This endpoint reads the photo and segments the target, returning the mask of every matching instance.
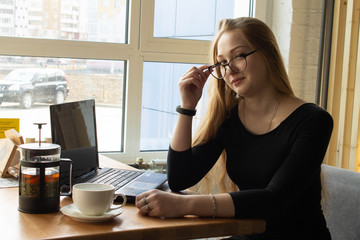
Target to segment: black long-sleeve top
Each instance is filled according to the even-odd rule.
[[[229,176],[235,184],[239,187],[240,191],[230,193],[235,207],[235,218],[261,218],[266,220],[267,226],[264,234],[254,236],[249,239],[295,239],[295,237],[305,236],[309,239],[330,239],[321,207],[321,182],[320,178],[321,166],[332,132],[333,122],[331,115],[316,105],[309,102],[300,106],[293,112],[275,129],[265,134],[255,135],[246,130],[238,116],[237,105],[232,111],[231,115],[221,126],[216,137],[203,144],[182,152],[173,151],[170,147],[168,155],[168,183],[172,191],[184,190],[194,185],[206,175],[216,162],[224,148],[227,156],[226,168]]]

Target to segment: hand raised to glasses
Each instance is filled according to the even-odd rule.
[[[196,108],[196,106],[202,95],[202,91],[205,84],[210,74],[210,72],[206,70],[209,66],[208,65],[204,65],[197,68],[198,67],[193,67],[186,72],[183,77],[180,78],[179,83],[180,94],[183,108],[192,110]]]

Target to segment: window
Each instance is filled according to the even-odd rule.
[[[60,103],[64,101],[74,101],[91,98],[95,98],[97,106],[98,134],[99,151],[121,151],[121,138],[116,138],[109,140],[107,135],[110,133],[122,136],[123,95],[124,75],[126,65],[125,61],[69,59],[59,58],[14,57],[10,56],[3,56],[0,58],[2,66],[9,66],[8,69],[3,68],[0,78],[4,79],[4,83],[0,81],[0,94],[2,94],[1,113],[2,117],[6,117],[11,118],[15,117],[20,118],[21,126],[20,132],[25,137],[34,137],[34,130],[33,123],[38,122],[43,122],[50,123],[48,113],[49,104]],[[44,137],[51,137],[50,126],[47,126],[42,129]],[[31,102],[28,106],[24,102],[26,97]],[[29,97],[26,93],[31,93],[31,100]],[[38,113],[34,115],[34,110]]]
[[[179,63],[149,62],[145,62],[143,69],[143,80],[142,109],[141,126],[140,151],[168,150],[170,140],[177,118],[177,114],[175,111],[175,106],[180,104],[180,95],[178,87],[178,80],[187,70],[193,66],[199,66],[199,64],[187,63],[188,64]],[[205,97],[203,97],[198,105],[198,110],[204,106]],[[196,116],[194,119],[194,130],[197,126],[199,120]],[[207,92],[205,88],[203,92]],[[198,115],[202,112],[198,111]]]
[[[250,14],[250,0],[197,0],[195,5],[205,11],[198,11],[195,18],[187,6],[190,1],[181,0],[132,0],[79,0],[75,1],[57,0],[58,4],[49,5],[47,0],[31,0],[22,12],[24,18],[21,23],[28,28],[17,27],[16,3],[0,5],[0,19],[7,19],[5,24],[0,25],[0,80],[15,69],[36,69],[59,70],[63,75],[63,88],[70,91],[63,90],[64,101],[74,101],[93,97],[96,101],[97,126],[99,149],[102,153],[125,162],[133,162],[139,155],[147,160],[153,158],[165,158],[172,132],[177,116],[174,109],[180,102],[177,80],[190,66],[208,63],[209,41],[216,30],[217,20],[224,17],[233,17]],[[20,132],[25,138],[36,136],[37,130],[32,123],[45,121],[49,124],[43,128],[43,137],[50,137],[49,105],[62,100],[56,97],[56,92],[48,92],[46,96],[32,99],[33,103],[28,109],[19,101],[1,101],[1,117],[20,117]],[[199,116],[205,107],[203,103],[198,106]],[[199,19],[198,23],[189,25],[189,19]],[[172,23],[170,28],[162,24],[165,20]],[[169,19],[170,11],[175,14]],[[199,120],[195,118],[195,126]]]
[[[180,55],[187,52],[189,48],[195,47],[201,45],[205,41],[209,42],[213,37],[216,31],[219,20],[225,18],[232,18],[242,16],[249,16],[249,1],[230,0],[222,1],[213,0],[209,1],[171,0],[154,0],[154,17],[152,26],[148,26],[147,30],[154,28],[153,32],[148,31],[154,44],[148,47],[144,41],[144,50],[151,52],[157,52],[166,51],[170,61],[152,59],[144,62],[143,69],[143,84],[141,120],[140,151],[159,150],[165,151],[168,149],[173,130],[175,126],[177,118],[175,107],[180,104],[180,99],[178,87],[178,80],[187,70],[193,66],[199,66],[208,63],[209,44],[206,44],[206,48],[199,51],[198,56],[203,60],[192,62],[193,57],[185,56],[186,60],[180,60],[178,54],[174,54],[178,48]],[[201,116],[202,110],[204,111],[205,107],[205,97],[203,97],[197,108],[198,108],[197,116]],[[173,48],[165,51],[162,44],[178,44],[178,47],[172,46]],[[194,131],[200,119],[194,117]],[[195,53],[191,50],[189,54]]]
[[[231,18],[243,16],[250,16],[249,6],[250,2],[249,0],[212,0],[204,1],[182,0],[156,0],[155,3],[154,30],[154,37],[201,40],[211,40],[217,29],[218,21],[224,18]]]
[[[127,30],[127,26],[128,0],[116,0],[118,8],[109,8],[109,0],[79,0],[75,1],[63,0],[57,0],[56,3],[43,0],[31,0],[22,3],[18,1],[13,2],[11,1],[5,3],[0,6],[0,19],[5,19],[10,23],[7,27],[11,29],[7,36],[36,38],[47,39],[59,39],[104,42],[111,42],[124,43]],[[112,29],[113,33],[105,37],[101,37],[101,29],[107,26],[116,26],[116,30]],[[19,10],[19,6],[25,4],[29,7]],[[101,15],[108,16],[104,18],[100,18]],[[11,16],[7,11],[11,10]],[[0,26],[1,30],[6,26]],[[117,35],[116,39],[113,35]]]

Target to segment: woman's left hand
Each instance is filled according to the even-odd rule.
[[[165,217],[170,218],[183,217],[186,213],[186,199],[184,195],[182,195],[161,191],[156,189],[141,194],[137,196],[135,204],[141,214],[150,216],[155,217]]]

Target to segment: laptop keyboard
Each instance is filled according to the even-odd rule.
[[[103,183],[111,185],[115,187],[115,191],[119,189],[134,179],[144,173],[140,171],[135,171],[120,169],[115,169],[111,168],[106,172],[100,175],[93,179],[92,180],[91,182],[96,183]]]

